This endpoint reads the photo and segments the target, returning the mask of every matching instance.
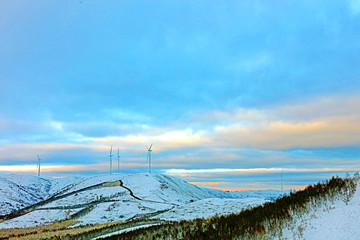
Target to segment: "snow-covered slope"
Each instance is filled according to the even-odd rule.
[[[0,178],[0,216],[3,215],[8,214],[14,211],[36,203],[46,199],[65,188],[73,184],[82,178],[74,177],[59,179],[46,178],[29,175],[21,175],[9,173],[1,173]]]
[[[15,210],[22,208],[40,201],[50,196],[48,194],[51,184],[48,180],[42,178],[38,178],[33,176],[20,175],[8,174],[2,174],[0,177],[0,215],[7,214]]]
[[[123,221],[135,218],[147,217],[178,220],[209,217],[214,215],[240,211],[244,208],[261,204],[271,198],[278,196],[282,193],[264,192],[260,194],[238,194],[200,188],[177,178],[159,174],[114,174],[112,175],[102,175],[90,177],[72,177],[60,179],[41,178],[33,176],[13,175],[1,176],[0,180],[2,195],[0,199],[1,209],[5,214],[24,206],[39,202],[38,204],[31,206],[25,211],[18,212],[16,217],[13,216],[0,223],[0,228],[27,227],[68,219],[74,219],[79,221],[79,225],[102,223],[113,221]],[[6,212],[8,203],[15,207]],[[29,198],[23,205],[19,205],[25,198]],[[238,199],[226,199],[225,197],[232,198]]]
[[[198,218],[207,218],[216,215],[224,215],[236,212],[240,212],[242,209],[249,208],[260,205],[268,201],[264,199],[255,198],[233,199],[209,198],[208,199],[204,199],[178,206],[174,208],[169,211],[162,213],[152,218],[158,218],[164,220],[176,221],[183,220],[192,220]]]
[[[80,176],[68,176],[70,177],[60,178],[47,178],[51,183],[51,188],[50,186],[49,194],[52,195],[57,194],[66,190],[72,187],[89,178],[90,177]]]
[[[336,201],[325,201],[319,206],[308,206],[307,210],[304,214],[293,216],[293,220],[285,225],[283,229],[281,239],[301,239],[310,240],[314,239],[321,240],[347,240],[360,239],[360,226],[359,222],[360,216],[360,186],[358,185],[355,194],[346,205],[346,203],[340,195]]]
[[[177,178],[166,175],[158,174],[135,174],[129,175],[123,179],[125,186],[131,187],[132,191],[136,196],[150,200],[162,202],[169,202],[175,204],[182,204],[206,198],[210,198],[214,196],[203,189],[191,184]]]
[[[259,198],[267,200],[273,201],[282,196],[290,194],[290,190],[254,190],[248,191],[228,192],[215,189],[203,188],[206,191],[214,196],[218,198],[231,198],[235,199],[252,198]]]

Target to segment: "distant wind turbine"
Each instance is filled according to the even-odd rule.
[[[120,161],[119,148],[118,149],[118,157],[117,155],[118,161],[118,173],[120,173]]]
[[[147,160],[149,164],[149,173],[151,173],[151,156],[152,148],[151,150],[152,146],[152,143],[148,149],[147,145],[146,147],[148,151],[147,158]]]
[[[38,172],[38,176],[40,176],[40,162],[41,160],[38,154],[37,153],[38,161],[37,166]]]
[[[112,155],[113,157],[112,152],[112,145],[111,147],[109,156],[110,158],[110,176],[112,173]]]

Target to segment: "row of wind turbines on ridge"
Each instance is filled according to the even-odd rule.
[[[151,149],[153,144],[151,144],[150,147],[146,147],[148,151],[147,156],[147,161],[149,165],[149,173],[151,173],[151,155],[152,149]],[[112,158],[113,156],[112,151],[112,147],[111,145],[109,157],[110,157],[110,176],[112,173]],[[120,171],[120,160],[119,147],[118,149],[118,153],[117,157],[118,163],[118,174]]]
[[[149,169],[148,170],[150,174],[151,172],[151,155],[152,149],[151,149],[153,144],[151,144],[150,147],[146,147],[148,151],[147,156],[147,161],[149,165]],[[113,164],[112,157],[113,157],[112,150],[113,147],[111,145],[109,157],[110,157],[110,176],[112,173],[112,162]],[[41,159],[37,153],[38,162],[37,163],[36,169],[37,167],[37,175],[40,176],[40,163]],[[118,159],[118,167],[117,172],[120,173],[120,152],[118,147],[117,161]]]

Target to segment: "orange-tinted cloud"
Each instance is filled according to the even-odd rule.
[[[265,109],[239,109],[228,111],[214,111],[191,117],[190,121],[198,122],[204,129],[192,129],[187,126],[181,129],[175,130],[170,127],[143,132],[136,135],[130,135],[118,137],[95,138],[91,139],[93,145],[104,146],[117,145],[123,148],[132,148],[142,152],[145,145],[153,144],[158,153],[175,149],[197,147],[250,147],[260,149],[282,150],[287,149],[298,148],[340,147],[360,144],[360,98],[360,94],[349,97],[343,96],[336,96],[324,97],[286,105],[272,107]],[[200,123],[206,123],[211,125],[205,125]]]
[[[190,182],[188,183],[196,185],[209,186],[215,186],[221,184],[228,183],[226,182]]]

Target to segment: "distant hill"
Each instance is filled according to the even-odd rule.
[[[242,199],[247,198],[258,198],[273,201],[279,198],[279,196],[286,195],[287,195],[291,192],[289,190],[285,190],[281,191],[277,190],[259,190],[243,191],[239,191],[233,192],[223,191],[216,189],[203,188],[205,191],[218,198]]]
[[[79,181],[83,180],[83,177],[54,178],[46,178],[29,175],[24,175],[9,173],[0,173],[0,216],[8,214],[16,210],[23,208],[41,201],[46,199],[50,197],[60,191],[75,184]]]

